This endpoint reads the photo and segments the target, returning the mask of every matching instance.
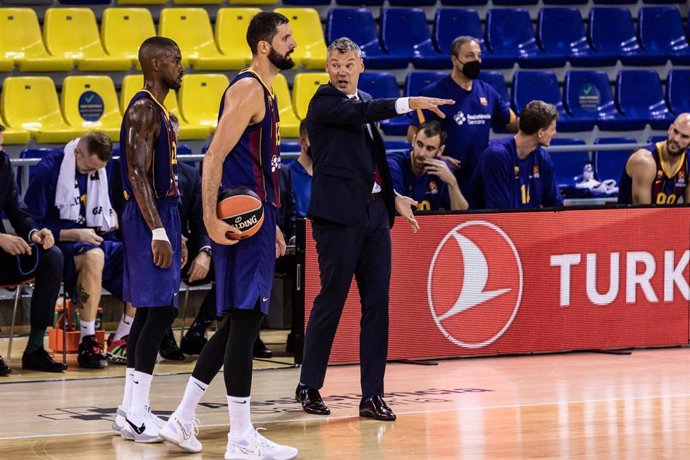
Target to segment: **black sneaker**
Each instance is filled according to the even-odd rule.
[[[0,355],[0,376],[4,376],[10,374],[12,370],[11,369],[6,363],[2,357]]]
[[[185,359],[183,353],[178,346],[176,342],[173,334],[171,329],[168,329],[162,340],[159,350],[161,357],[167,360],[173,360],[180,361]]]
[[[29,353],[25,352],[22,357],[22,368],[48,372],[63,372],[63,364],[55,362],[51,354],[49,354],[42,346]]]
[[[189,336],[185,335],[182,339],[181,344],[181,349],[184,354],[191,355],[198,355],[201,351],[208,340],[203,336],[199,336],[195,335]]]
[[[253,357],[258,358],[272,358],[272,352],[263,342],[260,337],[257,337],[253,347]]]
[[[102,347],[96,340],[94,335],[92,335],[83,337],[78,349],[78,363],[81,368],[100,369],[106,367],[108,364]]]

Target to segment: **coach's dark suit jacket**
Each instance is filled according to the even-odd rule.
[[[33,229],[38,229],[37,225],[30,216],[23,202],[20,198],[18,188],[12,172],[12,167],[8,155],[0,149],[0,209],[4,212],[14,228],[17,235],[28,241],[29,232]],[[0,233],[7,233],[2,221],[0,218]]]
[[[392,227],[395,214],[393,189],[383,140],[376,126],[376,122],[396,116],[395,105],[396,99],[378,99],[374,101],[368,93],[357,91],[362,103],[354,103],[329,83],[319,87],[311,101],[306,120],[314,163],[309,217],[349,225],[362,218],[365,213],[374,182],[375,166],[373,152],[384,183],[382,189]],[[372,128],[373,140],[362,126],[368,122]]]

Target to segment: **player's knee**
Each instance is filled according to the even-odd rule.
[[[81,258],[81,267],[91,272],[102,272],[104,265],[105,256],[103,250],[99,248],[96,248],[89,251],[84,254],[76,257]]]

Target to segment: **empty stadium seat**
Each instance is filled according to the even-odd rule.
[[[285,15],[290,21],[290,26],[293,32],[293,36],[298,45],[295,49],[291,56],[297,66],[302,65],[308,69],[318,69],[322,70],[325,68],[327,51],[320,18],[318,13],[315,9],[309,8],[276,8],[274,11]]]
[[[0,107],[9,127],[27,130],[38,143],[63,143],[83,134],[86,130],[76,127],[71,127],[65,122],[60,109],[56,88],[51,78],[47,77],[7,77],[3,83],[3,89]]]
[[[223,0],[172,0],[172,5],[221,5],[223,2]]]
[[[107,8],[104,12],[101,27],[101,38],[106,52],[111,56],[129,59],[138,70],[142,69],[138,60],[138,50],[145,39],[156,35],[153,18],[149,9],[143,8]]]
[[[635,129],[642,129],[647,122],[654,129],[667,129],[672,119],[665,101],[661,81],[657,72],[653,70],[622,70],[617,74],[615,97],[616,102],[625,119],[635,124]]]
[[[422,90],[427,86],[435,82],[448,75],[446,72],[409,72],[406,77],[405,84],[405,96],[419,96]]]
[[[220,103],[223,94],[229,84],[228,78],[222,74],[191,74],[183,77],[179,95],[179,101],[180,111],[185,120],[194,125],[200,125],[209,127],[213,132],[216,128]]]
[[[39,147],[25,148],[20,151],[19,156],[20,159],[41,159],[48,155],[62,152],[62,148]],[[20,193],[28,187],[31,176],[38,166],[37,164],[28,166],[28,175],[25,180],[23,172],[27,166],[19,167],[17,171],[17,183]]]
[[[591,119],[574,118],[568,113],[563,105],[563,100],[556,74],[550,71],[518,71],[513,74],[512,86],[513,104],[517,113],[520,113],[523,107],[529,102],[536,99],[542,100],[556,106],[558,112],[557,129],[560,131],[581,131],[592,130],[595,125],[595,121]]]
[[[588,2],[588,0],[542,0],[544,5],[561,5],[565,6],[586,5]]]
[[[293,107],[292,100],[288,86],[287,80],[283,74],[277,74],[273,81],[272,86],[277,102],[280,120],[280,130],[281,138],[286,137],[298,137],[300,120],[296,115]]]
[[[168,4],[168,0],[114,0],[119,5],[164,5]]]
[[[79,6],[90,7],[96,5],[106,5],[110,4],[110,0],[58,0],[58,3],[62,5],[70,5],[74,6],[75,5]]]
[[[365,72],[360,75],[358,88],[372,95],[373,99],[384,98],[396,98],[400,97],[400,91],[398,87],[396,78],[393,74],[381,72]],[[386,135],[406,135],[409,123],[409,119],[405,115],[401,115],[394,118],[381,121],[381,127]]]
[[[387,140],[383,142],[387,151],[394,150],[409,150],[411,147],[410,143],[406,141],[388,140]]]
[[[434,41],[441,54],[447,56],[450,65],[450,47],[453,40],[460,35],[471,36],[477,39],[482,47],[483,54],[482,61],[490,59],[485,49],[484,42],[484,35],[479,16],[476,10],[468,8],[438,8],[435,14],[433,34]]]
[[[589,154],[586,150],[580,151],[558,152],[548,151],[554,164],[554,171],[559,186],[574,186],[576,182],[575,177],[582,175],[585,164],[590,161]],[[551,146],[562,146],[585,145],[585,141],[581,139],[557,137],[552,138]]]
[[[648,53],[663,59],[671,59],[672,63],[678,65],[690,65],[690,48],[683,29],[682,20],[678,7],[644,7],[639,10],[638,19],[638,30],[641,44]]]
[[[424,11],[418,8],[391,8],[382,10],[381,33],[385,48],[390,55],[407,60],[417,68],[434,69],[450,68],[451,64],[448,56],[441,55],[433,46]]]
[[[673,69],[668,72],[666,84],[666,99],[672,112],[676,115],[687,112],[690,112],[690,70],[682,69]]]
[[[575,119],[588,120],[594,120],[600,129],[611,130],[620,130],[633,129],[616,108],[610,84],[606,72],[600,71],[569,71],[565,73],[564,84],[564,96],[566,108]]]
[[[383,0],[336,0],[336,4],[342,6],[352,6],[356,7],[375,6],[383,6]]]
[[[170,90],[163,104],[169,111],[177,116],[179,121],[179,140],[202,140],[207,138],[210,132],[210,127],[196,124],[190,124],[179,112],[176,93]],[[120,97],[120,104],[122,112],[124,113],[131,99],[143,86],[143,76],[140,74],[136,75],[128,75],[123,79]]]
[[[406,68],[408,64],[408,58],[392,56],[383,50],[380,43],[378,30],[372,12],[367,8],[334,8],[329,10],[326,28],[326,36],[328,44],[340,37],[347,36],[358,44],[362,50],[362,55],[365,61],[365,67],[373,69],[389,69]]]
[[[64,79],[61,95],[61,104],[66,121],[73,127],[79,127],[91,131],[104,131],[114,142],[119,140],[122,117],[114,84],[109,76],[69,76]]]
[[[159,21],[159,35],[173,39],[179,45],[184,65],[190,64],[196,70],[238,70],[242,68],[243,64],[238,65],[237,58],[226,56],[220,53],[215,42],[208,12],[202,8],[165,8],[161,13]]]
[[[562,8],[540,8],[537,23],[537,35],[539,42],[546,53],[551,56],[559,56],[567,58],[573,66],[599,66],[612,64],[612,58],[604,56],[600,57],[590,46],[586,37],[584,25],[580,11],[574,8]]]
[[[396,7],[416,7],[433,6],[436,4],[436,0],[389,0],[389,5]]]
[[[305,118],[308,110],[309,102],[320,85],[327,83],[329,79],[328,73],[323,72],[317,73],[301,73],[296,75],[294,79],[292,95],[293,97],[293,106],[298,117],[301,119]]]
[[[8,123],[4,119],[1,112],[0,114],[0,124],[6,127],[4,131],[3,130],[4,145],[29,144],[30,138],[30,132],[22,128],[15,128],[9,127]],[[2,99],[0,94],[0,96],[0,102]]]
[[[232,61],[233,68],[240,69],[250,64],[252,59],[251,51],[246,40],[246,33],[252,17],[262,10],[255,7],[250,7],[244,8],[236,7],[234,8],[223,8],[219,9],[216,17],[215,28],[215,39],[219,49],[222,54]]]
[[[530,68],[553,67],[561,67],[565,65],[566,59],[562,56],[552,56],[545,53],[538,47],[528,10],[520,8],[502,8],[500,9],[490,9],[487,14],[486,27],[487,44],[492,54],[492,60],[487,62],[487,66],[502,68],[512,67],[517,61],[521,67]]]
[[[619,182],[625,167],[627,160],[632,153],[631,149],[618,150],[593,151],[593,162],[595,169],[595,175],[598,180],[603,181],[609,179],[613,179]],[[636,143],[636,139],[631,137],[610,137],[608,138],[597,138],[594,143],[600,145]]]
[[[47,52],[41,35],[41,31],[35,11],[29,8],[0,8],[0,71],[10,71],[14,60],[20,72],[45,71],[70,71],[73,66],[73,59],[52,56]]]
[[[331,0],[283,0],[282,3],[283,5],[292,6],[326,6],[330,4]]]
[[[273,5],[279,3],[279,0],[228,0],[228,4],[232,6],[235,5],[240,5],[244,6],[253,5]]]
[[[482,71],[479,76],[479,79],[491,85],[494,90],[500,95],[503,101],[510,102],[511,100],[508,93],[508,89],[502,72],[498,71],[490,71]]]
[[[663,65],[666,60],[651,56],[642,49],[638,41],[631,13],[628,8],[606,7],[592,7],[589,12],[588,28],[590,41],[597,53],[611,61],[606,64],[612,66],[618,59],[625,65]]]

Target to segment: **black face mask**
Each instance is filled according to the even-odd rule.
[[[480,61],[469,61],[463,65],[462,72],[466,77],[472,80],[477,79],[480,73],[481,65]]]

